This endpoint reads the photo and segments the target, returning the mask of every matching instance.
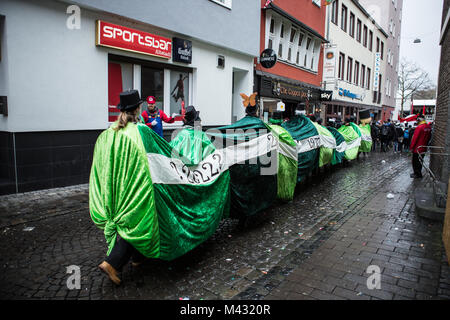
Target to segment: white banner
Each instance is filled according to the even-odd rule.
[[[337,49],[334,47],[328,47],[330,48],[325,48],[324,53],[324,62],[323,75],[323,79],[335,79],[336,77],[336,63],[337,59],[336,55]]]

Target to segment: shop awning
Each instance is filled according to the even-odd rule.
[[[288,19],[293,23],[297,25],[306,31],[310,33],[321,40],[322,40],[323,43],[329,43],[329,41],[324,38],[320,33],[308,26],[288,13],[279,7],[271,3],[265,8],[262,9],[265,10],[272,10],[275,12]]]

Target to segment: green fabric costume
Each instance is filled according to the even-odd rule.
[[[304,181],[314,169],[318,167],[321,139],[319,134],[316,128],[309,118],[303,115],[295,116],[288,121],[283,123],[282,127],[288,131],[297,144],[298,164],[297,183]]]
[[[345,159],[349,160],[353,160],[357,157],[361,141],[361,138],[359,133],[358,135],[359,130],[357,131],[356,132],[352,125],[342,125],[338,130],[343,136],[347,144],[347,147],[345,153]]]

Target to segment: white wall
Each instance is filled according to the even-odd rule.
[[[150,60],[167,62],[167,60],[108,48],[95,47],[95,19],[101,19],[147,31],[152,32],[147,25],[143,26],[119,17],[111,17],[104,14],[91,12],[83,9],[81,13],[81,30],[71,30],[66,27],[66,21],[69,16],[66,12],[67,4],[50,1],[41,1],[37,2],[2,0],[0,4],[0,13],[6,16],[5,27],[7,46],[6,59],[0,62],[0,79],[8,79],[8,117],[0,116],[0,130],[13,132],[103,129],[108,127],[108,110],[107,106],[108,94],[107,80],[108,52],[116,54]],[[192,64],[187,66],[194,68],[193,100],[195,107],[199,110],[203,125],[224,125],[230,123],[232,108],[232,70],[236,68],[249,71],[247,92],[250,93],[253,87],[253,57],[224,49],[193,40],[193,53]],[[225,55],[225,69],[217,68],[217,54]],[[155,33],[163,36],[175,36],[166,31]]]
[[[32,2],[4,0],[0,2],[0,11],[5,17],[8,63],[7,70],[9,82],[8,105],[9,116],[0,120],[0,130],[17,132],[24,131],[39,131],[93,129],[105,128],[107,124],[107,109],[103,107],[107,102],[107,63],[106,54],[95,48],[94,34],[95,26],[93,19],[82,13],[81,30],[71,30],[66,27],[66,5],[49,1]]]
[[[384,58],[381,62],[382,83],[380,87],[383,93],[381,97],[381,102],[383,103],[386,79],[387,39],[375,25],[354,5],[352,1],[339,1],[338,25],[334,24],[327,16],[327,21],[329,21],[329,36],[330,44],[337,45],[336,58],[336,79],[338,86],[351,92],[357,94],[365,94],[364,101],[356,100],[347,97],[339,96],[338,91],[334,89],[334,85],[331,84],[327,85],[326,90],[334,90],[333,99],[370,105],[374,105],[373,100],[374,67],[376,48],[376,39],[377,37],[384,42]],[[370,90],[364,88],[359,85],[353,84],[355,69],[355,61],[359,61],[359,84],[361,80],[361,67],[363,63],[366,67],[366,78],[367,76],[367,67],[371,68]],[[365,24],[368,28],[368,33],[367,37],[369,41],[369,31],[373,31],[373,41],[372,52],[368,50],[369,42],[366,48],[363,45],[363,28]],[[338,80],[339,60],[339,52],[345,53],[344,80]],[[341,29],[341,9],[342,3],[347,6],[347,33]],[[351,83],[346,81],[348,56],[353,59],[352,78]],[[355,13],[355,30],[354,37],[351,37],[349,33],[350,24],[349,20],[350,12]],[[356,33],[357,19],[360,19],[362,23],[361,32],[361,42],[356,41]],[[331,12],[327,10],[327,15]],[[381,106],[381,103],[376,105]]]

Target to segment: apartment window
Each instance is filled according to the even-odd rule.
[[[359,67],[360,65],[358,61],[355,61],[354,78],[354,84],[357,85],[359,84]]]
[[[381,59],[385,58],[384,57],[384,44],[382,40],[381,43],[381,52],[380,50],[381,54]]]
[[[268,44],[268,48],[272,49],[273,47],[273,43],[272,39],[269,39]]]
[[[339,79],[344,80],[344,76],[345,58],[345,54],[341,53],[339,55],[339,64],[338,75]]]
[[[270,33],[273,34],[274,34],[274,26],[275,22],[273,18],[272,17],[270,24]]]
[[[346,32],[347,32],[347,11],[348,11],[346,6],[344,5],[342,5],[341,14],[341,29]]]
[[[290,42],[293,43],[295,38],[296,32],[296,31],[293,27],[291,30],[290,38]]]
[[[356,33],[356,40],[359,42],[361,42],[361,33],[362,23],[360,19],[357,20]]]
[[[367,40],[368,33],[368,29],[366,25],[364,25],[363,30],[363,46],[366,47],[367,47],[367,43],[368,39]]]
[[[380,40],[377,36],[376,41],[376,52],[380,52]]]
[[[283,59],[283,53],[284,31],[284,26],[285,25],[281,24],[280,35],[280,39],[278,51],[278,55],[279,59]]]
[[[297,30],[293,28],[291,28],[290,38],[289,45],[288,53],[288,57],[287,59],[292,62],[292,52],[294,44],[294,40],[296,35]]]
[[[296,64],[299,65],[300,65],[300,55],[302,47],[304,36],[304,34],[300,33],[299,32],[298,49],[296,59]]]
[[[337,25],[338,23],[338,0],[336,0],[332,3],[331,14],[331,22],[332,22]]]
[[[365,86],[365,74],[366,68],[364,64],[362,64],[361,67],[361,84],[360,84],[363,89]]]
[[[349,57],[348,56],[347,65],[347,76],[346,80],[349,82],[353,81],[352,80],[352,73],[353,63],[353,59]]]
[[[366,87],[369,91],[370,90],[371,76],[371,69],[369,68],[367,68],[367,76]]]
[[[354,37],[355,27],[355,15],[351,12],[350,11],[349,24],[349,35],[352,37]]]
[[[372,51],[373,49],[373,32],[371,31],[369,31],[369,37],[368,41],[369,39],[368,46],[369,50]]]
[[[311,43],[312,39],[309,37],[307,37],[306,47],[306,51],[304,57],[303,66],[306,67],[307,67],[307,60],[309,51],[311,47]]]

